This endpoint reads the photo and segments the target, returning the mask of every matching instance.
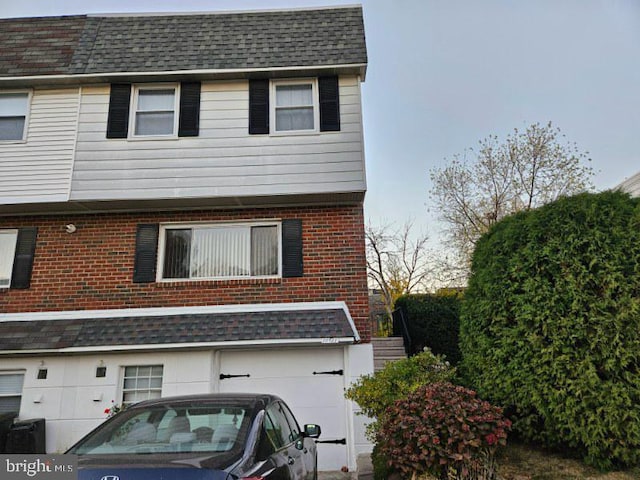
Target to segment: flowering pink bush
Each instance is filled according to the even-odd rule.
[[[452,474],[458,478],[495,478],[494,454],[498,447],[506,445],[507,432],[511,426],[511,422],[503,416],[502,409],[478,398],[473,390],[443,382],[423,386],[402,400],[398,400],[387,410],[379,434],[379,447],[392,467],[406,475],[426,472],[443,479]]]

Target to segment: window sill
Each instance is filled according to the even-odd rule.
[[[269,135],[273,137],[301,136],[308,136],[319,135],[322,133],[317,130],[291,130],[289,131],[272,131]]]
[[[236,279],[197,280],[177,280],[173,281],[169,280],[158,281],[154,284],[159,288],[183,288],[203,287],[220,286],[253,285],[278,284],[282,283],[282,277],[271,277],[269,278],[258,278]]]
[[[127,137],[126,141],[135,141],[133,142],[142,141],[162,141],[175,140],[179,140],[180,137],[176,135],[158,135],[156,136],[151,135],[147,136],[137,136]]]
[[[24,139],[12,139],[10,140],[0,140],[0,145],[15,144],[26,144],[28,140]]]

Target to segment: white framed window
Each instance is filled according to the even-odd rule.
[[[318,131],[319,119],[319,106],[316,79],[305,79],[303,80],[275,80],[271,82],[270,124],[272,128],[272,133],[310,133]]]
[[[19,412],[20,408],[24,378],[24,371],[0,371],[0,413]]]
[[[276,277],[281,275],[281,224],[274,222],[186,225],[165,225],[161,227],[160,238],[160,253],[158,257],[158,280],[195,279],[219,279]]]
[[[18,233],[18,229],[4,229],[0,231],[0,288],[9,288],[10,286],[14,261]]]
[[[0,141],[24,141],[26,137],[26,128],[28,121],[28,117],[30,98],[30,92],[26,91],[9,91],[7,92],[0,92]]]
[[[142,366],[125,366],[124,369],[122,395],[122,405],[127,406],[144,400],[160,398],[162,393],[163,369],[163,365],[144,365]]]
[[[177,136],[179,89],[178,84],[156,84],[152,85],[135,85],[133,92],[130,125],[132,126],[130,134],[133,138],[148,137],[173,137]]]

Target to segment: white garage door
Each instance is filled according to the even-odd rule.
[[[264,350],[234,350],[221,352],[219,375],[232,377],[219,380],[219,392],[232,392],[270,393],[279,396],[289,405],[301,426],[307,423],[318,423],[322,429],[321,440],[341,440],[347,438],[346,403],[344,396],[344,375],[327,373],[344,370],[344,349],[338,348],[300,348]],[[318,448],[318,469],[324,471],[339,470],[348,464],[347,447],[341,444],[319,443]]]

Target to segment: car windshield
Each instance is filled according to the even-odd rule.
[[[227,452],[239,446],[244,446],[251,419],[251,410],[248,406],[225,405],[177,404],[175,405],[156,405],[149,407],[126,410],[101,426],[73,447],[68,453],[81,455],[138,454],[196,452]]]

